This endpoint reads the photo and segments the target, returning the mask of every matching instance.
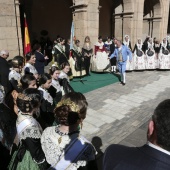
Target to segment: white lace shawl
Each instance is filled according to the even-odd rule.
[[[61,71],[59,75],[59,78],[62,79],[66,78],[68,82],[70,82],[68,76],[65,72]]]
[[[20,113],[19,112],[16,124],[17,127],[24,119],[29,119],[32,123],[28,126],[19,134],[18,133],[19,137],[18,135],[20,142],[23,138],[24,141],[28,136],[28,138],[32,138],[37,139],[41,138],[42,130],[42,129],[39,123],[30,115],[23,115]]]
[[[123,42],[125,46],[129,47],[130,39],[129,35],[125,35],[124,38],[124,42]],[[128,41],[125,40],[126,37],[128,37]]]
[[[49,92],[44,89],[40,87],[37,89],[40,90],[43,92],[43,98],[50,103],[51,103],[52,106],[53,103],[53,97],[52,99],[51,95],[48,93]]]
[[[25,64],[24,71],[25,69],[25,68],[29,68],[31,74],[32,72],[33,75],[38,74],[38,73],[35,67],[34,66],[34,65],[29,64],[31,63],[26,63],[26,66]]]
[[[19,82],[21,78],[21,74],[15,71],[16,70],[11,70],[9,74],[9,79],[10,81],[13,77],[14,79],[15,80]]]
[[[137,44],[137,48],[140,50],[142,50],[142,43],[143,45],[142,40],[142,39],[137,39],[140,40],[141,40],[141,41],[140,45],[137,40]]]
[[[165,44],[162,40],[161,44],[163,48],[164,46],[164,49],[167,49],[167,38]]]
[[[104,43],[107,45],[111,45],[112,43],[112,41],[109,42],[107,41]]]
[[[45,129],[42,135],[41,139],[41,143],[43,151],[44,151],[47,162],[51,165],[55,165],[60,159],[60,156],[63,154],[64,150],[71,140],[73,140],[78,137],[78,134],[73,134],[70,136],[66,135],[62,136],[62,139],[60,144],[58,143],[58,139],[61,137],[55,130],[56,127],[54,125],[53,127],[49,127]],[[86,166],[87,162],[88,161],[93,160],[95,159],[94,154],[95,156],[95,151],[93,146],[91,145],[93,144],[88,143],[89,147],[83,152],[79,159],[80,160],[75,163],[71,163],[71,166],[66,170],[76,170],[81,166]]]
[[[98,45],[99,49],[103,49],[104,43],[102,41],[101,43],[97,42],[96,45],[97,47]]]
[[[61,91],[61,87],[59,83],[59,81],[52,79],[52,84],[51,84],[56,90],[56,92],[60,92]]]

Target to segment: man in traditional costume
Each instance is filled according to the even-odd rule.
[[[127,46],[123,45],[122,44],[120,40],[118,40],[116,44],[117,46],[117,47],[114,52],[109,58],[110,59],[114,57],[116,57],[117,58],[118,66],[119,71],[121,75],[121,84],[124,85],[125,85],[126,82],[125,77],[126,66],[126,62],[128,58],[129,55],[129,60],[131,63],[132,59],[132,53],[131,51]]]

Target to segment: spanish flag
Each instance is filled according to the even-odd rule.
[[[25,27],[25,31],[24,44],[24,55],[25,55],[29,52],[31,51],[31,47],[29,35],[28,31],[28,27],[25,13],[24,15],[24,19]]]

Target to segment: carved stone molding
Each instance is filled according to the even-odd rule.
[[[79,5],[74,5],[70,7],[73,11],[73,15],[75,13],[83,12],[87,12],[87,10],[88,4],[77,4]]]

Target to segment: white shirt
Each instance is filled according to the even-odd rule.
[[[148,141],[147,144],[147,145],[151,147],[164,153],[170,155],[170,152],[160,147],[155,145]]]

